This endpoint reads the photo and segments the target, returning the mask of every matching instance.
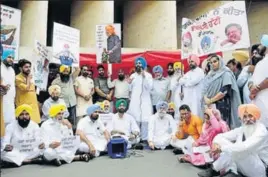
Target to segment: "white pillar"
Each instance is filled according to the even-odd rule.
[[[100,24],[113,23],[114,21],[114,2],[112,1],[73,1],[72,7],[71,10],[71,26],[80,30],[80,46],[83,47],[89,47],[94,48],[95,46],[95,33],[96,25]]]
[[[39,41],[43,44],[46,45],[47,33],[47,27],[48,7],[48,1],[21,1],[19,7],[20,8],[22,12],[21,25],[20,42],[20,46],[27,47],[33,47],[35,39]]]

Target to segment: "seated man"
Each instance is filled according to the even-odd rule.
[[[40,129],[37,123],[33,122],[31,119],[32,111],[32,107],[28,105],[24,104],[17,107],[15,112],[16,116],[16,121],[14,121],[7,126],[3,144],[4,149],[1,153],[1,158],[4,162],[8,162],[15,165],[20,166],[23,164],[34,163],[39,163],[43,160],[40,157],[42,148],[43,150],[45,146],[40,137]]]
[[[63,116],[66,110],[66,109],[65,105],[59,104],[57,105],[52,105],[49,112],[50,119],[49,119],[42,124],[41,129],[42,136],[44,139],[46,146],[46,148],[44,152],[44,156],[45,160],[53,162],[56,166],[60,166],[62,164],[61,161],[63,161],[67,163],[71,163],[73,161],[84,161],[88,162],[90,160],[90,156],[87,154],[79,155],[75,156],[75,154],[78,148],[79,144],[79,143],[75,146],[69,149],[67,149],[61,144],[63,144],[62,140],[71,137],[73,137],[73,132],[72,128],[68,128],[63,122]]]
[[[148,125],[148,142],[149,146],[152,150],[157,149],[164,149],[168,146],[169,146],[172,139],[175,139],[176,128],[176,124],[172,116],[166,113],[168,108],[168,103],[163,101],[159,101],[156,106],[157,112],[151,117],[150,117]]]
[[[180,119],[177,133],[176,134],[176,139],[174,140],[172,140],[171,145],[176,148],[173,152],[176,154],[180,154],[186,146],[191,145],[200,137],[202,130],[203,123],[201,118],[192,114],[191,113],[190,107],[187,105],[183,105],[179,108],[180,114]]]
[[[112,118],[114,114],[111,112],[110,111],[110,102],[107,100],[105,100],[101,103],[99,103],[101,107],[101,111],[99,115],[100,120],[101,120],[105,127],[111,126],[110,125],[112,121]]]
[[[89,106],[87,110],[87,116],[79,120],[77,127],[76,134],[79,135],[82,142],[79,147],[79,151],[82,152],[89,153],[96,157],[98,157],[98,156],[102,154],[100,153],[106,151],[107,147],[107,143],[109,142],[110,138],[109,132],[107,131],[102,122],[98,119],[99,117],[100,106],[96,104]]]
[[[124,138],[128,143],[127,149],[128,148],[129,149],[134,146],[134,148],[138,149],[142,149],[143,147],[139,144],[138,144],[140,140],[139,135],[140,131],[136,121],[135,120],[132,116],[126,113],[125,114],[127,107],[127,101],[123,99],[120,99],[116,101],[116,108],[118,112],[113,116],[111,125],[109,127],[109,131],[111,132],[111,136],[113,137],[116,136],[120,136]]]
[[[198,177],[212,177],[217,175],[222,174],[226,177],[232,177],[239,176],[238,173],[239,172],[243,175],[249,177],[266,177],[266,170],[265,168],[268,164],[268,132],[266,128],[263,124],[258,121],[260,118],[261,113],[259,108],[255,105],[251,104],[245,104],[238,107],[239,116],[242,120],[242,126],[230,131],[216,136],[213,141],[213,147],[211,151],[212,155],[219,155],[218,159],[212,164],[212,167],[205,171],[198,173]]]
[[[177,125],[178,121],[179,123],[178,116],[176,113],[175,115],[175,108],[176,107],[174,103],[172,102],[171,101],[168,105],[167,115],[168,114],[170,114],[173,118],[175,121]]]

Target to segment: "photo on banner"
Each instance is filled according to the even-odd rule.
[[[21,16],[21,10],[17,9],[7,6],[1,4],[1,47],[3,50],[2,58],[4,59],[8,57],[9,56],[13,57],[15,62],[18,62],[19,58],[19,50],[20,36]]]
[[[35,42],[33,54],[34,54],[33,59],[33,64],[34,78],[34,82],[35,84],[40,90],[45,91],[47,88],[48,77],[49,71],[49,67],[50,57],[51,59],[50,53],[47,47],[39,42],[40,41],[35,40]]]
[[[108,63],[112,64],[117,63],[121,63],[122,59],[121,52],[121,24],[103,24],[101,25],[96,25],[96,44],[97,52],[96,56],[97,63]]]
[[[54,63],[61,64],[74,67],[78,67],[79,65],[80,41],[80,30],[54,22],[53,25],[53,49],[51,63]]]
[[[250,47],[250,43],[246,9],[244,1],[233,1],[227,3],[212,10],[207,13],[203,14],[195,19],[194,20],[186,18],[182,18],[182,34],[181,39],[182,59],[188,58],[190,54],[195,54],[201,56],[213,53],[233,50],[237,49],[246,48]]]

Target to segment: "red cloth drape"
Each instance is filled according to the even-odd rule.
[[[132,53],[122,54],[122,63],[118,64],[113,64],[112,67],[112,76],[114,79],[117,75],[117,70],[122,69],[124,70],[126,74],[129,74],[131,69],[134,68],[134,62],[137,57],[144,57],[146,60],[148,65],[150,65],[151,69],[155,66],[157,65],[161,65],[163,67],[164,71],[164,75],[166,75],[166,68],[168,63],[173,62],[181,61],[184,65],[185,69],[185,71],[188,71],[188,65],[187,60],[181,60],[181,53],[180,51],[171,51],[173,52],[167,51],[145,51],[147,52]],[[97,71],[96,54],[80,54],[80,66],[84,65],[88,65],[92,67],[93,67],[94,76],[97,76]],[[202,63],[202,61],[208,56],[202,56],[204,57],[200,57]],[[104,64],[104,66],[107,70],[107,64]]]

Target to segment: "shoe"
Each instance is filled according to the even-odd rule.
[[[220,173],[215,171],[211,168],[210,168],[206,170],[198,173],[198,176],[201,177],[210,177],[219,176],[220,174]]]
[[[242,175],[238,174],[238,175],[234,173],[230,170],[231,171],[229,171],[222,176],[225,177],[242,177]]]
[[[58,166],[58,167],[62,165],[61,161],[59,159],[55,159],[53,162],[54,165]]]
[[[138,150],[143,150],[144,148],[142,144],[138,143],[139,144],[135,144],[133,147],[133,149]]]
[[[183,151],[181,149],[175,148],[173,151],[174,154],[176,155],[183,154]]]
[[[169,150],[174,149],[174,147],[170,145],[169,145],[164,149]]]

